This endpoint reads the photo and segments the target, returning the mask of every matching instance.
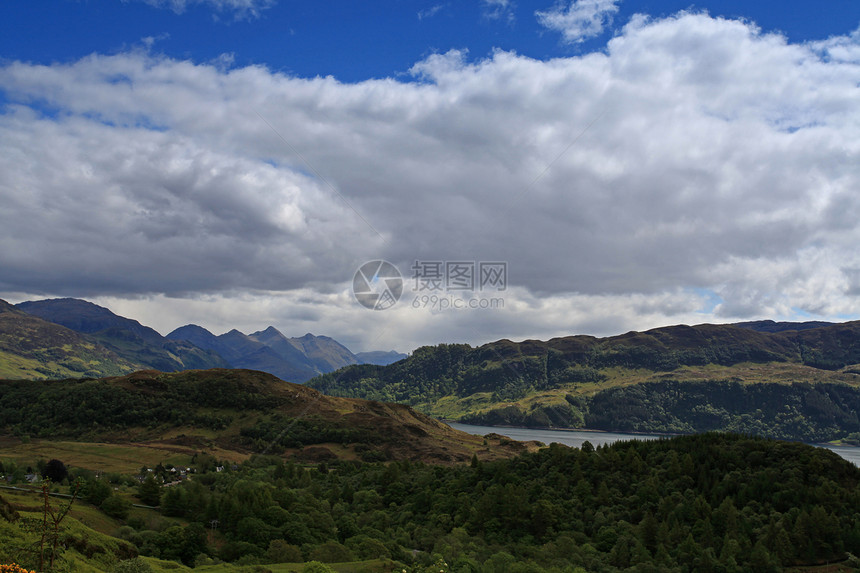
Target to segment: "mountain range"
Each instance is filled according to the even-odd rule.
[[[172,371],[230,366],[227,362],[216,354],[184,341],[169,341],[153,329],[142,325],[137,321],[116,315],[108,309],[83,300],[75,299],[52,299],[26,302],[15,305],[18,310],[87,336],[132,364],[163,371]]]
[[[0,306],[0,376],[7,378],[23,378],[44,379],[87,376],[94,377],[123,374],[142,369],[152,369],[166,372],[210,368],[245,368],[267,372],[289,382],[302,383],[315,376],[365,361],[332,338],[307,334],[298,338],[289,338],[273,327],[246,336],[235,329],[218,336],[197,325],[185,325],[164,336],[135,320],[117,315],[108,309],[80,299],[67,298],[25,302],[12,306],[2,300]],[[366,361],[376,363],[401,359],[407,355],[397,353],[371,352]]]
[[[474,348],[462,343],[419,348],[408,357],[394,353],[374,352],[357,356],[331,337],[308,335],[289,338],[272,326],[247,335],[235,329],[219,336],[197,325],[185,325],[164,337],[152,329],[89,302],[73,299],[56,299],[11,305],[0,301],[0,376],[7,378],[51,379],[114,376],[144,369],[174,371],[234,368],[263,371],[289,382],[305,383],[329,395],[404,403],[435,417],[481,424],[655,432],[694,432],[728,430],[803,441],[860,440],[860,322],[837,323],[756,321],[727,325],[670,326],[604,338],[583,335],[517,342],[502,340]]]
[[[315,336],[309,333],[299,338],[288,338],[275,328],[271,326],[264,330],[247,335],[235,329],[218,336],[197,325],[186,325],[169,333],[166,339],[189,342],[201,348],[212,351],[223,357],[232,367],[256,370],[270,373],[286,381],[301,383],[321,374],[331,372],[342,367],[360,363],[359,358],[334,339],[326,336]]]

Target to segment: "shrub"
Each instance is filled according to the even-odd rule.
[[[267,559],[272,563],[296,563],[304,561],[299,547],[288,543],[282,539],[275,539],[270,542],[266,555]]]
[[[15,563],[9,564],[0,564],[0,573],[37,573],[34,571],[30,571],[20,566]]]
[[[353,561],[354,557],[351,551],[343,545],[334,541],[328,541],[315,547],[310,553],[309,557],[311,560],[320,561],[326,563],[336,563]]]
[[[153,568],[144,560],[137,556],[136,558],[120,561],[112,568],[110,573],[151,573]]]
[[[110,486],[107,482],[100,480],[93,479],[86,482],[85,483],[82,490],[82,498],[86,501],[94,505],[99,506],[112,494],[112,490]]]
[[[122,520],[126,519],[131,508],[131,503],[127,500],[119,496],[112,495],[106,499],[101,503],[100,507],[103,512],[111,517]]]

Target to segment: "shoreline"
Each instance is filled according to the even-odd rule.
[[[456,424],[475,427],[498,428],[502,429],[507,428],[512,429],[542,431],[577,432],[602,433],[633,435],[661,436],[670,437],[689,435],[695,435],[690,433],[679,433],[632,431],[609,430],[588,428],[571,428],[549,427],[536,427],[505,425],[496,425],[492,426],[479,424],[473,424],[465,423],[460,421],[437,418],[437,420],[449,425]]]
[[[490,426],[486,425],[470,424],[454,420],[436,418],[440,421],[448,425],[455,424],[466,426],[488,428],[526,430],[533,431],[547,431],[570,432],[621,434],[635,436],[639,435],[659,437],[676,437],[690,435],[696,435],[696,433],[674,433],[607,430],[584,428],[531,427],[507,425]],[[802,440],[793,440],[774,438],[782,441],[797,442],[805,443],[814,446],[832,448],[847,448],[860,450],[860,445],[855,445],[843,443],[823,442],[806,442]]]

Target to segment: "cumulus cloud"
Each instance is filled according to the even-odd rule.
[[[601,52],[543,62],[502,50],[475,62],[459,51],[434,55],[412,67],[414,81],[383,79],[344,84],[333,78],[296,78],[259,67],[231,68],[132,52],[45,66],[12,61],[0,68],[0,86],[7,102],[0,118],[0,202],[0,292],[100,297],[104,300],[147,301],[148,308],[175,309],[191,299],[181,317],[216,328],[236,317],[213,310],[226,300],[247,311],[251,330],[272,323],[290,333],[341,333],[356,346],[407,349],[416,343],[552,336],[580,332],[602,334],[669,323],[761,317],[790,318],[799,312],[828,317],[858,316],[860,217],[860,112],[860,38],[857,34],[799,45],[743,22],[683,13],[661,20],[634,18]],[[362,309],[348,294],[352,274],[364,261],[390,259],[406,275],[414,261],[507,261],[510,285],[504,309],[433,313],[406,306],[376,313]]]
[[[610,23],[614,14],[618,12],[620,0],[572,0],[567,6],[560,4],[547,11],[536,11],[536,16],[540,24],[549,29],[561,33],[565,42],[570,43],[578,43],[603,33],[604,27]]]
[[[0,193],[8,209],[3,219],[2,242],[4,275],[0,280],[4,287],[25,280],[48,292],[59,292],[85,288],[117,293],[158,291],[171,294],[214,290],[256,284],[258,288],[292,288],[305,283],[312,258],[331,247],[330,236],[334,230],[359,233],[346,208],[308,176],[267,163],[263,158],[252,159],[207,148],[190,138],[170,131],[115,125],[72,117],[57,121],[40,118],[26,108],[3,116],[0,122],[4,141],[14,146],[1,160]],[[332,248],[326,259],[332,266],[349,249]],[[319,280],[342,278],[323,265]]]

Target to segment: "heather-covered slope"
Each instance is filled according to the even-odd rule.
[[[124,376],[93,380],[31,381],[0,381],[0,435],[28,435],[33,438],[180,446],[198,450],[211,449],[291,455],[303,460],[320,461],[337,458],[381,460],[408,459],[441,462],[468,461],[476,452],[481,458],[511,455],[524,449],[521,444],[493,447],[479,437],[460,432],[407,406],[326,396],[305,386],[288,383],[268,374],[254,371],[214,369],[173,373],[142,371]]]
[[[74,376],[103,376],[123,374],[135,370],[135,365],[102,345],[91,337],[21,311],[4,301],[0,300],[0,378],[35,379],[60,378]]]

